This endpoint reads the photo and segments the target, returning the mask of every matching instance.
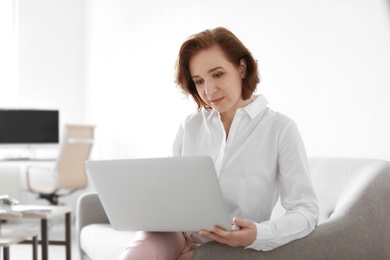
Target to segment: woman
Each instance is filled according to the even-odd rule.
[[[174,143],[173,156],[200,155],[210,155],[214,161],[222,191],[234,224],[241,229],[234,231],[227,231],[217,227],[210,232],[202,230],[198,233],[166,233],[138,232],[136,237],[123,254],[121,259],[190,259],[197,246],[205,241],[214,240],[232,246],[242,246],[251,249],[267,251],[309,234],[316,226],[318,219],[318,203],[311,182],[305,149],[296,124],[289,118],[268,108],[267,101],[263,95],[253,95],[259,81],[256,61],[237,37],[225,28],[217,28],[198,33],[184,42],[180,50],[176,68],[176,81],[186,95],[192,95],[198,106],[198,112],[189,116],[180,126]],[[270,221],[273,208],[279,197],[286,211],[286,215]]]

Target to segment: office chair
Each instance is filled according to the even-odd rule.
[[[38,198],[47,199],[51,205],[58,205],[59,201],[58,198],[60,197],[69,195],[74,192],[87,186],[87,176],[85,170],[85,161],[88,160],[93,145],[94,131],[94,126],[84,125],[66,125],[65,128],[64,138],[60,146],[60,150],[59,155],[53,168],[47,168],[31,165],[26,168],[26,182],[28,191],[38,194]],[[40,185],[32,182],[33,174],[36,178],[38,172],[49,174],[48,177],[53,177],[48,185]],[[46,183],[49,178],[45,178]]]

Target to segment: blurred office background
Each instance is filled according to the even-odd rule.
[[[292,117],[297,123],[304,139],[309,156],[329,156],[366,157],[390,160],[390,54],[390,0],[384,0],[275,0],[229,0],[223,1],[147,0],[0,0],[0,107],[56,109],[60,110],[60,124],[79,123],[96,125],[96,139],[92,154],[92,159],[105,159],[168,156],[173,138],[180,123],[189,113],[196,112],[192,100],[186,100],[174,84],[174,68],[177,54],[181,44],[188,36],[208,28],[223,26],[233,31],[251,51],[259,63],[261,82],[257,92],[266,95],[270,107]],[[20,184],[21,201],[35,202],[33,196],[23,193],[23,178],[19,166],[8,166],[0,168],[1,179]],[[64,201],[73,206],[79,192]],[[21,178],[11,180],[19,172]]]

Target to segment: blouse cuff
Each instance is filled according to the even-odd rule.
[[[257,235],[256,240],[251,244],[244,248],[247,249],[254,249],[260,251],[260,250],[264,251],[268,251],[273,249],[274,247],[267,246],[267,245],[271,240],[273,236],[272,227],[269,225],[265,223],[255,223],[255,224],[257,228]]]

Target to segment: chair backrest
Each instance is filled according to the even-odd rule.
[[[313,184],[315,190],[319,201],[319,224],[327,221],[334,213],[338,216],[349,214],[353,207],[356,207],[362,201],[368,202],[372,204],[377,203],[376,199],[380,197],[374,193],[384,192],[377,183],[389,178],[390,168],[390,162],[374,159],[352,158],[311,158],[309,162]]]
[[[88,182],[85,167],[85,161],[89,158],[92,148],[94,139],[94,126],[88,125],[66,125],[65,128],[64,139],[62,143],[60,153],[57,162],[56,168],[58,175],[58,189],[76,189],[85,188]]]
[[[319,224],[328,220],[333,214],[340,215],[348,214],[348,210],[355,206],[357,202],[363,194],[367,198],[373,194],[366,194],[376,188],[373,183],[381,180],[385,175],[389,176],[390,170],[390,162],[373,159],[351,158],[314,157],[313,157],[309,159],[309,165],[313,186],[318,198],[319,206]],[[272,218],[276,218],[284,214],[285,210],[278,201],[273,213]],[[371,185],[375,187],[366,188]]]

